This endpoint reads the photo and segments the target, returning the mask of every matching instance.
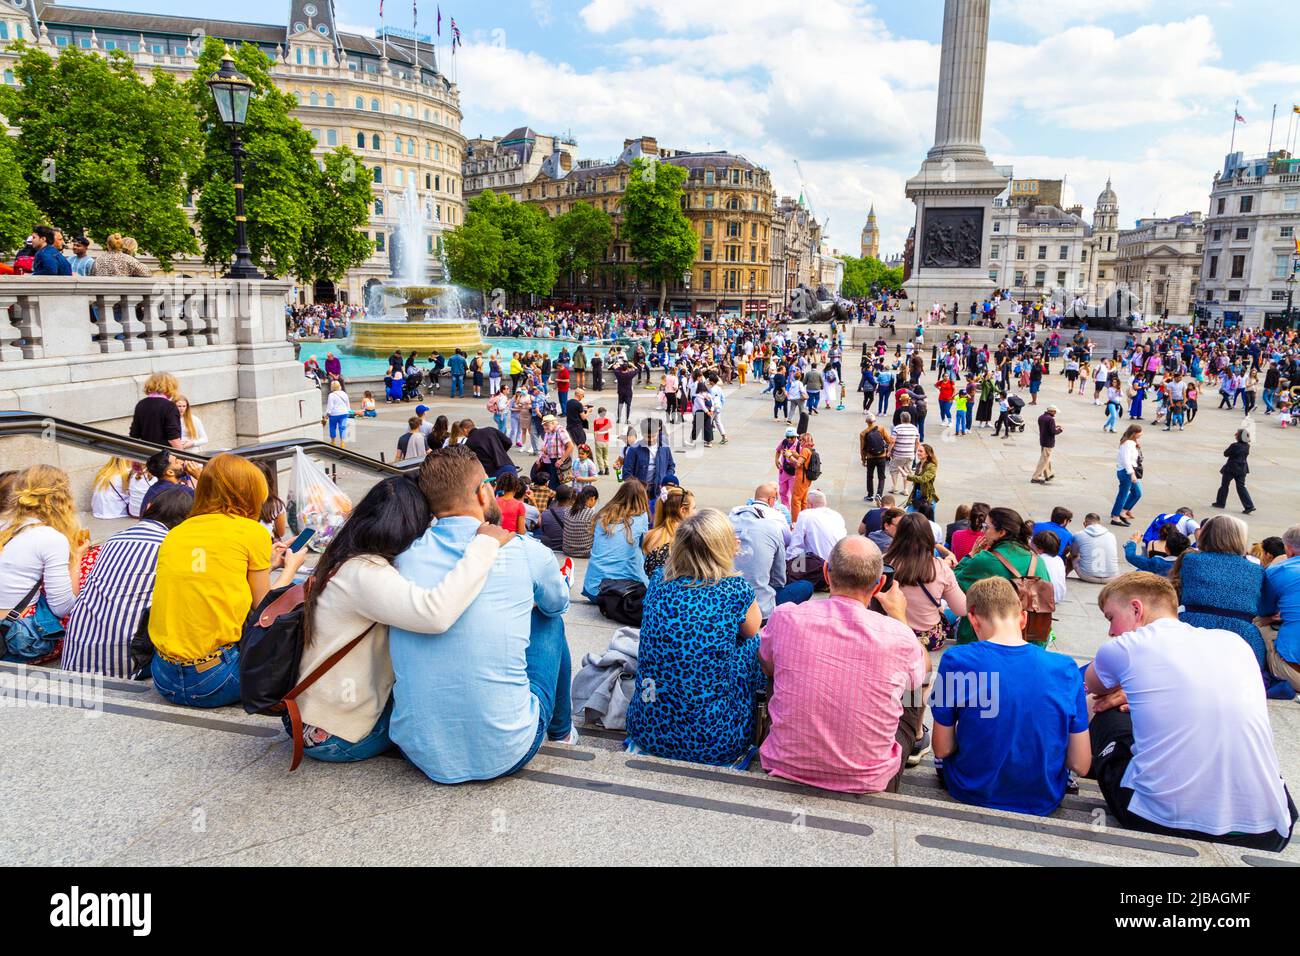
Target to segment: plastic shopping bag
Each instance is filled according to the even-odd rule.
[[[295,533],[311,527],[316,533],[308,546],[316,551],[323,551],[350,514],[353,506],[349,497],[341,492],[322,467],[307,456],[299,447],[295,452],[293,481],[287,506],[288,513],[293,519],[292,525]]]

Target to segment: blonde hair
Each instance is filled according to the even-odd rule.
[[[156,393],[164,395],[174,400],[179,392],[179,382],[171,373],[160,372],[151,374],[144,383],[144,390],[146,394]]]
[[[114,456],[109,458],[105,465],[100,468],[95,475],[92,482],[92,491],[99,491],[111,486],[115,481],[119,482],[125,491],[128,478],[132,471],[132,464],[126,459]]]
[[[648,501],[645,486],[638,479],[630,478],[623,482],[614,496],[598,513],[596,523],[604,532],[609,533],[616,524],[623,524],[627,542],[631,544],[634,540],[632,528],[636,517],[648,513]]]
[[[991,577],[977,580],[967,593],[967,604],[968,614],[974,614],[985,620],[1017,620],[1022,609],[1020,600],[1010,582],[1001,577]]]
[[[1142,600],[1144,605],[1150,607],[1160,606],[1169,611],[1176,611],[1180,602],[1175,585],[1166,577],[1148,572],[1134,571],[1117,576],[1104,586],[1098,596],[1098,607],[1104,610],[1107,603],[1113,599],[1125,600],[1136,597]]]
[[[687,577],[700,584],[711,585],[736,574],[734,562],[736,547],[736,534],[726,516],[719,510],[710,508],[702,510],[684,519],[678,528],[664,568],[663,577],[664,582]]]
[[[78,545],[78,539],[82,533],[67,474],[56,467],[41,464],[32,466],[19,473],[11,490],[8,505],[0,516],[0,553],[31,518],[36,519],[37,523],[50,527],[64,535],[74,550]]]
[[[123,248],[123,236],[119,233],[113,233],[107,237],[104,244],[107,251],[112,252],[120,252]]]
[[[172,396],[172,401],[177,404],[184,402],[186,406],[184,413],[181,416],[184,426],[186,434],[192,437],[196,435],[196,429],[193,417],[193,412],[192,405],[189,400],[185,395],[177,393]]]
[[[658,504],[654,525],[643,538],[642,550],[648,553],[672,542],[678,528],[694,506],[694,493],[678,487],[669,486]]]
[[[195,500],[190,515],[219,514],[244,517],[254,521],[259,520],[262,507],[269,494],[267,479],[259,468],[248,460],[233,454],[223,453],[213,458],[201,473],[195,491]]]
[[[134,257],[138,250],[139,246],[138,242],[132,237],[124,237],[122,241],[122,246],[124,253]]]

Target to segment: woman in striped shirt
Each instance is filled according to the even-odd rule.
[[[159,545],[167,533],[189,514],[193,499],[184,489],[174,488],[162,492],[150,501],[144,516],[138,523],[108,539],[101,548],[97,562],[81,589],[68,620],[61,661],[62,669],[120,677],[130,677],[130,643],[152,601]]]

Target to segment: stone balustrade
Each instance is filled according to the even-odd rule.
[[[251,282],[197,277],[99,278],[14,276],[0,278],[0,408],[24,410],[85,423],[125,434],[145,380],[156,371],[172,373],[211,437],[206,451],[279,439],[319,436],[321,394],[304,376],[286,336],[285,300],[292,283],[275,280]],[[90,466],[77,452],[13,448],[27,439],[13,439],[2,448],[6,468],[26,460],[57,460],[72,471]]]

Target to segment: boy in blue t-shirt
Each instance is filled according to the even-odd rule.
[[[992,808],[1038,815],[1051,814],[1065,796],[1070,771],[1084,776],[1091,764],[1086,695],[1078,666],[1067,656],[1050,653],[1023,640],[1024,613],[1012,585],[1002,577],[977,581],[967,594],[968,616],[979,641],[946,649],[939,666],[932,693],[934,755],[943,760],[941,776],[947,790],[959,801]]]

